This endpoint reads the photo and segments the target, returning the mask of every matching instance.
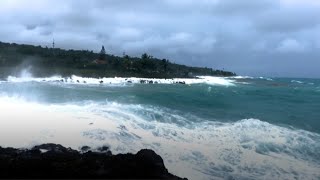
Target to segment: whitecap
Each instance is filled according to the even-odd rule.
[[[295,83],[302,84],[304,82],[296,80],[293,80],[290,82]]]
[[[254,79],[254,77],[248,76],[234,76],[229,78],[236,79]]]
[[[168,111],[162,108],[142,105],[128,105],[111,102],[101,103],[52,104],[44,104],[26,101],[22,98],[0,95],[0,141],[2,146],[27,147],[36,144],[51,142],[75,148],[87,145],[94,148],[108,143],[113,153],[125,153],[130,152],[134,153],[143,148],[151,148],[163,157],[166,167],[174,174],[192,179],[233,178],[276,179],[315,179],[320,176],[320,158],[318,153],[320,149],[320,135],[312,132],[277,126],[257,119],[246,119],[231,123],[211,122],[204,120],[190,121],[195,117],[178,115],[172,111]],[[163,116],[163,120],[157,118],[151,114],[156,113]]]

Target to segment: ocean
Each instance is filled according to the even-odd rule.
[[[196,180],[207,179],[320,179],[320,79],[274,78],[241,76],[224,78],[220,77],[200,77],[196,79],[155,79],[133,78],[108,78],[96,79],[73,76],[68,78],[63,78],[58,76],[43,78],[35,78],[24,72],[22,77],[8,77],[0,80],[0,147],[10,147],[27,148],[41,143],[56,143],[77,149],[84,145],[96,148],[106,144],[114,154],[123,153],[135,153],[141,149],[149,148],[153,150],[162,157],[166,166],[170,172],[178,176]]]

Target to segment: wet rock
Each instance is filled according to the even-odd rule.
[[[146,83],[146,81],[144,80],[140,80],[141,85],[142,84]]]
[[[140,151],[136,154],[123,154],[113,155],[107,146],[103,146],[96,152],[91,151],[89,146],[83,146],[79,152],[70,148],[66,148],[57,144],[45,144],[36,146],[31,149],[0,148],[0,178],[21,179],[46,178],[44,179],[55,178],[61,178],[102,179],[129,179],[182,179],[169,173],[165,167],[162,158],[153,151],[145,149]]]
[[[109,148],[108,146],[101,146],[103,147],[99,147],[97,150],[102,153],[106,153],[104,154],[111,156],[112,154],[112,153]]]
[[[128,131],[127,130],[126,126],[122,125],[121,124],[118,128],[124,131]]]
[[[30,150],[35,151],[37,151],[41,149],[43,150],[47,150],[47,152],[56,153],[77,153],[77,151],[73,150],[70,148],[66,148],[61,145],[54,144],[52,143],[47,143],[49,144],[44,144],[36,146],[35,146]]]
[[[149,84],[153,84],[153,83],[152,79],[150,82],[149,80]]]
[[[80,152],[87,152],[92,149],[88,146],[82,146],[80,150],[82,151]]]
[[[101,84],[104,82],[102,80],[98,82]]]
[[[127,83],[132,83],[132,81],[127,81]]]

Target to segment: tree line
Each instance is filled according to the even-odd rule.
[[[157,78],[191,78],[199,75],[222,76],[232,76],[236,75],[235,73],[221,70],[215,70],[211,68],[201,67],[192,67],[171,62],[167,59],[158,59],[144,52],[140,57],[132,57],[123,53],[123,57],[107,54],[103,46],[99,54],[88,50],[68,50],[57,48],[52,48],[21,44],[0,42],[0,75],[14,74],[20,69],[30,67],[33,74],[37,76],[45,76],[58,74],[64,76],[77,75],[87,77],[132,77]]]

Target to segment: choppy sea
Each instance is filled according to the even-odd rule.
[[[218,77],[200,77],[196,79],[168,79],[110,78],[94,79],[74,76],[67,78],[57,76],[45,78],[35,78],[30,75],[23,77],[10,77],[0,80],[0,146],[24,148],[43,143],[56,143],[77,149],[84,145],[90,146],[94,148],[104,145],[109,146],[113,153],[135,153],[139,150],[145,148],[152,149],[164,159],[164,163],[170,172],[181,177],[198,180],[205,179],[320,179],[320,79],[275,78],[239,76],[226,78]]]

